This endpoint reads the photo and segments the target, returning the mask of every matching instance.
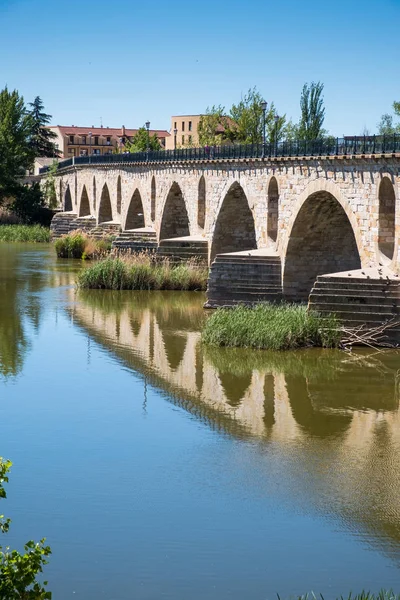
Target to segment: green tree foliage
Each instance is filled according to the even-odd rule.
[[[227,129],[227,120],[224,114],[226,109],[220,105],[214,105],[211,107],[207,107],[205,114],[200,117],[198,128],[199,146],[215,146],[220,145],[224,140],[224,136],[217,132]]]
[[[51,600],[52,594],[46,590],[47,582],[39,583],[36,577],[43,572],[43,566],[47,564],[47,558],[51,553],[50,547],[45,545],[45,538],[38,543],[30,541],[25,544],[23,553],[0,546],[0,598],[6,600]],[[13,463],[0,457],[0,499],[6,498],[6,493],[3,484],[8,482],[8,473]],[[10,520],[0,516],[0,532],[5,533],[9,530]]]
[[[301,95],[300,101],[301,117],[298,129],[299,139],[308,140],[314,140],[325,136],[326,132],[323,127],[325,115],[325,111],[322,93],[324,86],[322,82],[311,82],[311,84],[304,84]]]
[[[378,133],[381,135],[391,135],[400,133],[400,122],[394,123],[394,116],[388,113],[383,114],[379,123],[378,124]],[[394,115],[400,117],[400,102],[394,101],[392,106],[394,111]]]
[[[7,87],[0,92],[0,205],[6,198],[14,196],[20,180],[31,166],[35,156],[34,151],[30,143],[31,129],[32,122],[30,116],[26,111],[23,99],[16,90],[9,92]]]
[[[46,220],[45,215],[42,214],[45,208],[45,201],[39,183],[35,182],[32,186],[24,185],[19,186],[16,190],[14,198],[10,205],[11,210],[25,223],[29,223],[42,222]]]
[[[154,133],[151,137],[145,127],[141,127],[133,137],[131,142],[126,142],[125,146],[125,150],[129,152],[145,152],[148,146],[151,151],[157,151],[161,149],[161,145],[156,133]]]
[[[46,177],[44,181],[42,189],[45,202],[50,209],[55,209],[57,206],[57,198],[55,184],[55,179],[57,172],[58,167],[58,163],[55,159],[52,164],[49,166]]]
[[[33,103],[29,103],[31,110],[29,111],[31,132],[30,133],[30,144],[35,156],[42,157],[55,157],[59,156],[59,152],[56,148],[54,141],[57,137],[55,133],[46,127],[51,122],[51,115],[46,114],[44,111],[44,105],[40,97],[37,95]]]

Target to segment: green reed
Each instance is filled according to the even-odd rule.
[[[15,224],[13,225],[0,225],[0,242],[34,242],[45,243],[50,241],[50,229],[39,225],[21,225]]]

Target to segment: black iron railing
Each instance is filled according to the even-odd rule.
[[[338,138],[329,137],[322,139],[310,141],[305,140],[289,141],[281,141],[276,144],[272,143],[262,144],[237,144],[218,146],[212,146],[143,152],[85,156],[75,157],[60,161],[58,168],[63,169],[74,165],[99,164],[161,162],[231,159],[288,157],[319,156],[344,156],[400,153],[400,134],[395,134],[388,136],[361,136]],[[42,174],[46,173],[49,167],[42,167],[38,173]]]

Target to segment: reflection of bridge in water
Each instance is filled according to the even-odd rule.
[[[199,329],[203,316],[200,299],[178,294],[166,295],[149,294],[81,293],[73,309],[74,321],[89,332],[92,337],[127,366],[140,373],[150,382],[167,393],[169,399],[193,413],[213,427],[242,438],[255,438],[277,445],[282,456],[282,472],[289,468],[292,477],[298,478],[299,498],[305,496],[311,503],[327,507],[367,529],[383,543],[384,549],[396,554],[400,536],[400,514],[398,500],[400,489],[399,465],[400,459],[400,425],[397,372],[398,353],[348,355],[339,352],[319,351],[284,353],[249,352],[225,349],[206,349],[201,346]]]

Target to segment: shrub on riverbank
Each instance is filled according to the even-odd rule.
[[[218,309],[207,320],[202,333],[202,339],[205,344],[216,346],[225,346],[277,350],[285,350],[311,346],[333,348],[339,346],[341,334],[338,321],[335,317],[321,318],[317,313],[309,312],[305,305],[294,305],[284,304],[276,305],[263,303],[253,307],[239,306],[226,309]]]
[[[120,290],[168,290],[201,291],[206,289],[208,274],[208,269],[203,266],[199,267],[194,261],[175,265],[166,260],[158,263],[153,255],[145,253],[123,257],[110,257],[96,263],[81,272],[78,277],[78,285],[82,288]]]
[[[99,240],[92,238],[84,232],[76,230],[56,240],[55,245],[56,253],[59,258],[65,258],[88,259],[100,258],[111,251],[112,238],[104,238]]]
[[[50,242],[50,230],[47,228],[40,225],[14,225],[0,225],[0,242]]]

